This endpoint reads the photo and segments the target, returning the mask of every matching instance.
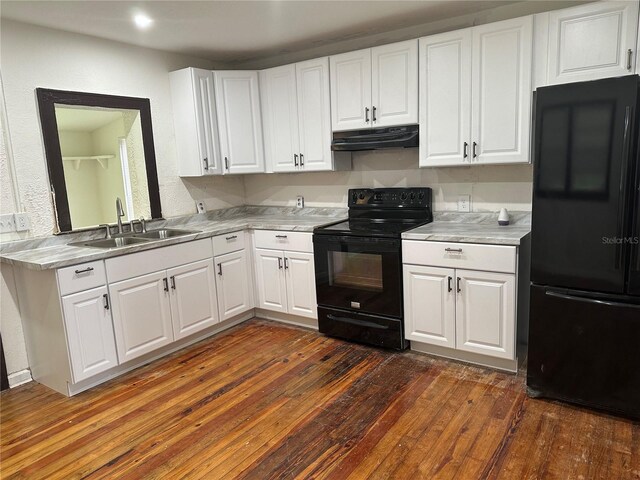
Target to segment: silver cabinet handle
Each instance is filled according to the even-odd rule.
[[[222,264],[220,263],[218,263],[218,275],[221,276],[222,276]]]
[[[226,237],[224,238],[228,241],[238,238],[237,235],[231,235],[233,236]]]
[[[304,166],[304,156],[301,152],[300,154],[300,165],[301,167]]]
[[[298,167],[298,154],[297,154],[292,155],[294,156],[294,166]]]
[[[461,279],[460,277],[457,277],[457,285],[456,283],[457,292],[460,293],[461,291],[460,285]]]
[[[285,239],[289,237],[286,235],[275,235],[275,238],[278,238]]]
[[[203,160],[204,164],[204,170],[209,170],[209,167],[208,158],[205,157]]]
[[[75,274],[79,275],[80,274],[87,273],[92,271],[95,269],[92,267],[87,267],[87,268],[79,270],[75,270]]]
[[[456,248],[458,249],[450,248],[445,248],[445,251],[448,252],[461,253],[463,252],[462,248]]]
[[[284,268],[287,269],[289,268],[288,258],[286,256],[284,259]]]
[[[280,257],[278,257],[278,268],[281,269],[283,268],[282,262],[282,258]]]
[[[109,300],[108,294],[104,294],[103,297],[103,301],[104,307],[107,311],[108,310],[110,309]]]
[[[369,123],[369,108],[367,107],[365,107],[365,123]]]
[[[171,288],[175,290],[176,289],[175,276],[171,276],[170,278],[171,282]]]
[[[627,70],[631,71],[632,67],[632,49],[628,49],[627,54]]]
[[[164,290],[166,292],[170,291],[169,290],[168,283],[167,277],[163,278]]]
[[[372,121],[375,122],[377,121],[376,113],[377,107],[373,106],[372,111]]]

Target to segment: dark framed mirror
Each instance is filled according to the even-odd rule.
[[[105,223],[112,224],[116,222],[115,198],[121,198],[125,215],[123,220],[130,221],[139,218],[162,218],[149,99],[37,88],[36,91],[50,182],[58,224],[60,232],[93,228]]]

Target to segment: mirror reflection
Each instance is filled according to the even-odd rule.
[[[55,113],[71,221],[74,229],[92,227],[107,223],[112,224],[117,221],[115,203],[117,197],[122,200],[125,222],[141,217],[150,218],[151,212],[141,123],[139,110],[134,110],[55,104]]]

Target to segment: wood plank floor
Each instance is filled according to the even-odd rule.
[[[55,479],[59,478],[118,479],[154,478],[261,479],[291,478],[370,479],[640,479],[640,424],[562,404],[527,398],[521,377],[407,352],[393,353],[331,339],[316,333],[255,318],[222,334],[69,399],[33,382],[0,395],[0,473],[2,478]]]

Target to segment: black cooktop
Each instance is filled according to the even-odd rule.
[[[428,223],[432,222],[431,199],[431,189],[422,187],[407,188],[351,189],[348,194],[349,212],[349,219],[315,229],[313,233],[327,235],[341,235],[400,238],[401,233]]]

